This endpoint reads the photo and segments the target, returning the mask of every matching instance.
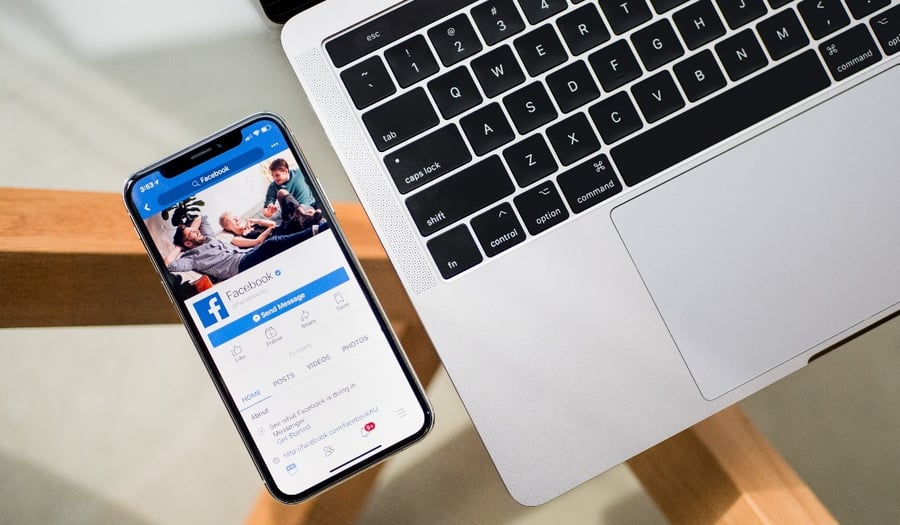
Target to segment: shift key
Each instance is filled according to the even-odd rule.
[[[427,236],[447,227],[459,220],[488,206],[513,193],[515,188],[510,177],[498,156],[494,155],[443,179],[413,195],[405,201],[414,222],[422,235]]]
[[[362,119],[378,151],[384,151],[438,124],[438,117],[423,88],[419,87],[390,101],[362,115]]]
[[[400,193],[405,194],[448,173],[471,160],[471,155],[456,125],[452,124],[440,129],[392,152],[384,158],[384,162]]]

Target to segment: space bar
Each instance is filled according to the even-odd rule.
[[[707,101],[611,149],[611,154],[626,185],[632,186],[781,111],[827,87],[831,81],[814,51],[809,50]]]

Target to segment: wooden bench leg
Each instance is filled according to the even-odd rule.
[[[674,524],[781,524],[828,524],[837,522],[809,488],[737,406],[733,406],[684,431],[628,461],[628,465],[666,517]]]

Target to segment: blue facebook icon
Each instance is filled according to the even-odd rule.
[[[193,305],[204,327],[208,327],[229,317],[229,313],[222,302],[218,293],[214,293],[203,300],[199,301]]]

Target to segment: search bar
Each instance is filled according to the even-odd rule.
[[[157,200],[161,207],[183,199],[219,182],[239,172],[262,159],[265,153],[262,148],[256,147],[218,165],[195,176],[189,181],[180,184],[161,193]]]

